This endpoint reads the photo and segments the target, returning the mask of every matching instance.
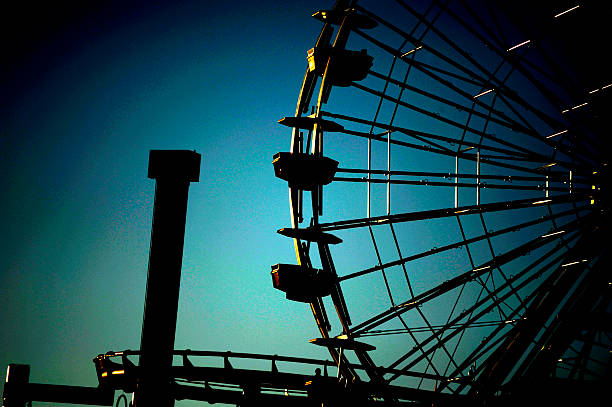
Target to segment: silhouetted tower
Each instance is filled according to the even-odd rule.
[[[174,406],[171,384],[172,353],[174,346],[185,228],[188,192],[190,182],[198,182],[199,178],[201,155],[193,151],[181,150],[168,151],[151,150],[149,160],[148,177],[156,180],[156,186],[148,273],[141,341],[140,378],[134,399],[136,407],[163,406]]]

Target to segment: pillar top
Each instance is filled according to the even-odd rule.
[[[199,182],[201,155],[195,151],[187,150],[150,150],[149,158],[148,177],[156,180],[169,178],[176,179],[182,179],[191,182]]]

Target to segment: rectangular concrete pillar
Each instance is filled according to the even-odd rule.
[[[140,376],[134,399],[135,407],[174,406],[174,397],[171,386],[172,380],[171,371],[177,316],[187,205],[188,191],[191,182],[198,182],[201,156],[194,151],[180,150],[151,150],[149,158],[148,177],[156,180],[155,197],[145,304],[141,337]]]

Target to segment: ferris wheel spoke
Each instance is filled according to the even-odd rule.
[[[559,87],[563,88],[564,92],[572,99],[584,93],[584,89],[579,89],[575,84],[573,78],[561,69],[559,69],[561,65],[558,60],[553,59],[551,55],[547,52],[538,40],[541,38],[532,38],[536,41],[530,43],[529,45],[538,50],[539,55],[545,64],[547,69],[534,64],[531,60],[521,60],[520,62],[527,66],[532,66],[534,70],[537,70],[539,74],[544,76],[553,82]],[[525,38],[535,35],[531,27],[527,27],[522,24],[516,24],[516,27]],[[553,14],[551,9],[551,13],[547,16],[548,20],[542,22],[545,23],[563,24]],[[583,36],[581,30],[574,30],[575,37]],[[595,39],[582,37],[582,41],[592,42]],[[567,29],[572,29],[575,27],[571,26]]]
[[[393,237],[395,247],[397,252],[398,258],[403,258],[402,252],[399,244],[393,223],[388,224]],[[405,265],[405,262],[401,264],[403,274],[407,284],[408,292],[409,292],[411,297],[414,297],[414,291],[407,272]]]
[[[483,235],[468,239],[463,235],[463,240],[449,245],[444,246],[420,253],[404,258],[400,256],[399,260],[394,261],[383,264],[379,262],[380,264],[370,269],[348,275],[340,278],[341,281],[350,278],[357,277],[366,273],[373,272],[401,264],[403,266],[408,262],[449,250],[464,247],[469,251],[469,245],[477,242],[486,239],[529,227],[541,223],[548,222],[556,218],[560,218],[578,213],[580,209],[571,209],[555,215],[539,218],[531,221],[518,224],[514,226],[492,232],[488,232]],[[557,236],[559,239],[567,233],[567,227],[563,229],[559,229],[549,232],[547,237]],[[504,276],[504,281],[508,284],[510,289],[516,294],[517,291],[513,288],[508,278]],[[482,282],[483,290],[487,290],[486,283]],[[411,298],[415,296],[410,286]],[[408,275],[404,273],[409,285]],[[472,269],[476,268],[472,261]],[[452,315],[457,300],[450,315]],[[489,292],[493,297],[495,294]]]
[[[534,129],[529,129],[523,126],[494,109],[494,102],[489,105],[480,101],[480,97],[484,95],[496,91],[493,87],[479,86],[480,90],[478,94],[472,95],[456,87],[447,81],[442,80],[434,75],[429,73],[430,77],[434,78],[471,102],[471,108],[462,105],[454,102],[447,98],[440,97],[416,87],[409,87],[414,92],[419,93],[436,101],[441,102],[458,110],[463,111],[467,110],[469,113],[467,124],[474,115],[487,119],[486,124],[492,121],[508,129],[520,132],[532,131],[536,134]],[[496,68],[494,73],[496,73],[505,65],[505,61],[501,61]],[[481,113],[475,109],[475,105],[485,109],[485,113]],[[409,85],[405,84],[398,84],[403,91]],[[503,81],[504,83],[513,71],[511,70]],[[461,140],[463,141],[465,137],[465,128]],[[497,93],[495,93],[494,100],[497,98]],[[481,135],[481,140],[480,145],[483,137]]]
[[[434,328],[430,323],[425,315],[420,308],[417,307],[416,310],[419,315],[426,325],[426,332],[431,333],[430,337],[435,339],[436,346],[444,352],[448,358],[450,363],[457,366],[454,360],[453,356],[448,350],[441,336],[442,332]],[[439,374],[436,364],[432,363],[434,355],[433,353],[432,356],[431,361],[428,361],[428,365],[425,371],[430,367]]]
[[[461,221],[461,217],[457,216],[456,217],[461,236],[469,261],[470,266],[472,269],[476,268],[470,248],[468,244],[468,240],[466,237],[464,228]],[[451,325],[452,319],[467,286],[465,283],[459,290],[453,305],[446,321],[446,325]],[[459,336],[458,340],[456,342],[452,353],[454,357],[459,348],[466,331],[464,329]],[[446,375],[451,365],[450,360],[445,367],[444,374]],[[477,299],[473,302],[477,303],[481,296],[484,290],[484,286],[480,291]],[[470,312],[468,318],[472,316],[474,312]]]
[[[519,289],[523,288],[537,279],[548,270],[554,269],[565,256],[565,252],[560,252],[559,247],[555,247],[536,259],[523,270],[512,278],[512,282],[516,282]],[[510,324],[517,322],[517,318],[522,318],[519,312],[521,308],[517,308],[508,315],[510,321],[496,327],[472,352],[458,368],[448,376],[453,377],[461,374],[463,370],[476,361],[490,349],[495,348],[497,342],[503,340],[504,336],[496,337],[500,332]],[[496,307],[498,302],[505,300],[512,295],[512,291],[507,291],[496,298],[486,297],[478,301],[471,307],[465,310],[451,321],[450,325],[460,324],[463,319],[468,318],[464,323],[469,324],[480,319]],[[388,367],[395,368],[414,355],[414,351],[409,351]],[[455,329],[443,338],[445,342],[450,340],[455,336],[463,333],[462,329]],[[422,356],[418,356],[407,365],[401,370],[408,370],[421,360]],[[525,302],[530,302],[536,296],[536,292],[532,292],[526,297]],[[567,240],[570,242],[578,238],[579,234],[575,233]],[[501,293],[506,287],[500,286],[495,294]],[[427,346],[433,339],[429,338],[422,342]],[[427,353],[435,352],[436,347],[428,348]],[[534,269],[544,261],[548,261],[537,270]],[[524,277],[523,281],[519,281]],[[491,343],[495,338],[495,342]]]
[[[486,225],[483,214],[479,212],[479,215],[486,239],[491,255],[492,259],[495,260],[496,255],[493,246],[491,238],[492,237],[490,232]],[[497,269],[502,278],[504,282],[508,284],[510,290],[513,291],[515,297],[518,301],[521,307],[525,306],[523,301],[518,291],[513,288],[507,277],[499,265]],[[556,236],[559,236],[560,239],[567,231],[558,229],[551,233]],[[493,272],[491,272],[492,284],[493,291],[495,287]],[[499,307],[500,315],[501,319],[503,311]]]
[[[402,54],[396,56],[399,58],[410,66],[413,66],[422,72],[454,92],[468,100],[476,100],[473,94],[465,91],[460,87],[456,85],[451,81],[443,78],[446,77],[456,80],[465,85],[469,85],[482,88],[485,84],[481,81],[475,79],[471,76],[465,76],[459,73],[442,68],[419,60],[406,58]],[[362,32],[356,32],[373,42],[377,40]],[[502,112],[496,112],[500,118],[504,118],[511,120]],[[381,48],[382,48],[386,45],[378,41],[376,44]],[[416,51],[422,49],[422,46],[415,48]],[[389,52],[389,48],[384,50]],[[438,74],[443,76],[436,75]]]
[[[381,179],[369,178],[370,179],[347,177],[334,177],[332,181],[340,182],[385,184],[404,185],[432,186],[451,187],[491,189],[514,190],[533,191],[566,192],[568,187],[547,187],[543,185],[537,185],[497,184],[492,184],[479,182],[478,184],[461,182],[449,182],[422,180]],[[582,192],[587,191],[591,188],[575,188],[575,192]]]
[[[369,120],[357,118],[325,111],[321,111],[321,116],[331,117],[356,123],[369,125],[373,128],[379,128],[384,130],[384,134],[377,134],[355,131],[344,128],[340,132],[387,143],[417,149],[423,149],[423,146],[417,145],[399,140],[395,139],[387,140],[386,135],[390,132],[400,133],[414,138],[420,141],[431,143],[430,139],[447,143],[451,146],[460,143],[469,147],[479,148],[484,151],[490,151],[505,154],[509,159],[514,158],[532,161],[536,163],[549,162],[551,158],[544,156],[535,154],[529,151],[518,151],[523,149],[515,144],[505,141],[499,141],[499,139],[489,134],[480,134],[485,138],[510,147],[509,149],[456,139],[451,137],[426,132],[387,124]],[[446,155],[463,155],[447,148],[441,149]]]
[[[472,380],[482,370],[482,366],[477,363],[499,345],[503,341],[504,337],[503,335],[498,335],[506,326],[500,325],[489,335],[482,340],[480,344],[478,344],[472,355],[461,362],[456,370],[450,373],[449,376],[457,375],[473,366],[472,372],[468,371]],[[454,388],[455,392],[462,392],[465,387],[473,386],[473,383],[468,383],[465,381],[457,382],[457,387]],[[439,388],[439,391],[443,391],[448,388],[448,383],[442,383]]]
[[[392,307],[396,306],[391,293],[385,272],[385,266],[383,266],[374,237],[374,235],[371,227],[369,227],[370,234],[375,247],[376,252],[380,269],[382,272],[385,283],[391,303]],[[425,323],[427,327],[427,332],[431,332],[432,336],[437,336],[435,328],[430,323],[425,314],[418,308],[417,309],[418,314]],[[402,317],[398,314],[398,318],[404,327],[405,331],[409,333],[418,346],[418,342],[416,338],[412,333],[410,329]],[[431,358],[427,358],[427,365],[425,372],[431,367],[438,375],[439,373]],[[391,223],[390,226],[394,237],[397,250],[401,259],[401,252]],[[404,267],[404,275],[411,293],[412,293],[412,288],[405,269]],[[452,356],[443,344],[439,345],[452,361]],[[405,265],[402,262],[402,267]]]
[[[430,53],[433,55],[459,71],[464,73],[467,77],[476,79],[476,83],[483,86],[488,82],[475,72],[469,69],[465,66],[458,63],[451,58],[447,56],[442,52],[437,50],[426,43],[409,34],[383,19],[370,12],[364,8],[358,5],[355,8],[367,15],[397,34],[408,40],[412,45]],[[392,48],[361,30],[356,29],[354,32],[378,47],[392,55],[396,55],[396,51]],[[398,55],[400,59],[405,60],[402,55]],[[425,23],[430,30],[432,26]]]
[[[380,254],[373,231],[371,226],[368,228],[371,240],[378,260],[379,268],[381,272],[387,292],[391,305],[391,307],[395,307],[395,303],[389,285],[387,277],[385,270],[385,266],[383,266]]]
[[[540,81],[536,80],[531,73],[523,67],[529,66],[540,74],[559,85],[561,84],[560,79],[552,75],[548,71],[541,68],[532,63],[529,59],[520,57],[522,56],[518,53],[509,54],[508,47],[510,44],[499,43],[495,44],[490,41],[490,38],[495,38],[495,36],[488,28],[484,21],[475,13],[473,8],[466,2],[462,1],[462,5],[476,21],[479,27],[483,28],[490,36],[482,35],[456,13],[449,8],[444,10],[456,21],[473,35],[485,44],[499,56],[506,59],[528,79],[537,86],[540,92],[546,96],[551,103],[558,108],[561,106],[561,99],[555,95],[546,88],[540,85]]]
[[[452,82],[433,73],[438,72],[446,76],[455,77],[451,72],[442,70],[421,61],[412,61],[408,64],[414,65],[422,72],[446,87],[457,95],[462,97],[465,101],[469,101],[473,104],[470,108],[460,105],[462,107],[455,107],[461,111],[467,111],[471,115],[478,111],[474,107],[478,107],[482,109],[497,123],[513,131],[516,131],[524,134],[528,134],[533,131],[501,111],[481,101],[480,97],[495,91],[496,89],[480,82],[468,81],[469,84],[477,86],[480,91],[475,94],[461,88],[457,86]],[[500,68],[503,64],[503,61],[499,66]]]
[[[513,125],[515,130],[524,129],[522,133],[528,135],[545,144],[555,152],[560,150],[578,159],[584,164],[589,162],[588,158],[581,158],[575,154],[582,151],[582,155],[590,153],[578,145],[575,147],[579,150],[575,152],[569,150],[561,143],[551,140],[551,135],[542,136],[537,134],[533,127],[526,127],[518,123]],[[479,132],[478,134],[483,138],[508,146],[512,147],[516,150],[522,150],[526,157],[532,157],[532,161],[549,163],[551,158],[547,157],[534,155],[532,151],[526,151],[516,144],[498,138],[490,134]],[[427,137],[450,142],[448,143],[455,144],[458,140],[442,136],[424,133],[413,130],[397,128],[397,131],[413,136],[419,135],[423,137]],[[511,150],[503,150],[483,145],[479,143],[468,143],[462,138],[458,143],[474,147],[479,147],[480,149],[503,152],[509,154],[517,154],[518,152]],[[359,119],[323,112],[323,114],[333,117],[360,122]],[[556,159],[555,164],[560,164],[568,168],[576,168],[578,163],[568,163]],[[371,127],[387,128],[391,130],[392,126],[385,125],[380,123],[370,122]],[[385,95],[378,95],[382,98],[387,98],[399,104],[405,105],[398,100]],[[459,124],[464,132],[468,131],[472,132],[472,129],[465,125]],[[508,107],[526,122],[518,112],[511,106]],[[368,134],[349,133],[363,137],[368,137]],[[429,116],[435,117],[437,119],[441,118],[434,113],[429,112]],[[500,98],[505,104],[509,103],[505,98]],[[470,115],[474,113],[474,109],[470,109]],[[492,111],[491,108],[489,108],[489,117]],[[509,157],[503,159],[511,159]],[[583,164],[582,168],[585,168]]]
[[[494,12],[491,8],[489,3],[486,3],[488,13],[489,21],[493,23],[496,33],[488,26],[486,21],[482,19],[466,1],[460,0],[461,5],[477,23],[479,28],[482,28],[488,35],[488,37],[483,36],[483,38],[490,47],[494,47],[503,50],[508,49],[510,45],[504,32]],[[450,8],[446,7],[445,10],[449,15],[457,20],[457,16]],[[439,0],[434,0],[434,2],[439,3]],[[464,26],[468,23],[465,23]]]
[[[471,243],[471,239],[467,239],[465,233],[461,220],[462,219],[458,216],[456,217],[461,234],[462,241],[465,245],[465,248],[469,259],[470,265],[472,269],[476,268],[473,259],[470,248],[469,243]],[[491,293],[487,286],[486,282],[483,284],[480,278],[476,280],[481,284],[481,288],[479,292],[475,302],[478,302],[482,295],[486,291],[494,300],[498,299],[495,293]],[[448,324],[454,314],[456,307],[467,284],[466,282],[461,288],[458,295],[454,305],[449,315],[447,322]],[[459,346],[460,342],[463,336],[463,332],[460,337],[455,346],[455,351]],[[502,302],[500,301],[498,307],[501,307]],[[485,228],[485,235],[489,233]],[[492,277],[492,273],[489,273],[488,277]],[[489,240],[489,235],[485,237]],[[468,314],[471,318],[472,313]],[[500,317],[502,313],[500,308]],[[448,369],[450,364],[445,368]],[[492,288],[495,290],[495,287]]]
[[[455,344],[452,354],[454,358],[461,345],[465,335],[467,331],[466,327],[476,326],[476,321],[472,324],[464,323],[465,327],[460,326],[462,325],[454,326],[450,324],[450,319],[454,313],[449,314],[449,319],[446,324],[450,326],[451,331],[460,330],[459,336]],[[459,364],[455,363],[450,364],[450,360],[446,365],[444,371],[444,375],[447,375],[451,365],[455,365],[455,372],[463,372],[465,368],[461,365],[466,363],[464,362]],[[501,320],[491,324],[486,324],[482,321],[480,326],[491,326],[496,328],[501,329],[508,323],[508,320]],[[467,316],[468,320],[470,320],[472,316],[474,311],[473,311]],[[476,301],[477,303],[480,298],[480,294]],[[438,387],[439,391],[444,387]],[[458,375],[456,374],[450,376],[455,377]],[[468,372],[468,376],[470,376],[470,372]]]
[[[541,343],[546,343],[559,349],[575,350],[569,341],[570,337],[567,334],[567,321],[589,312],[593,310],[593,305],[598,297],[592,295],[592,280],[598,280],[598,284],[608,280],[606,278],[600,279],[603,275],[600,270],[595,270],[587,264],[583,273],[587,275],[579,282],[579,285],[570,295],[565,304],[558,314],[559,318],[557,318],[548,326],[544,326]],[[532,349],[527,359],[533,360],[536,365],[541,357]],[[519,369],[519,373],[537,369],[532,366],[528,366],[524,363]],[[580,336],[575,338],[582,341],[586,347],[591,345],[585,336]],[[566,333],[555,337],[552,333],[560,330]],[[591,350],[587,350],[588,355]]]
[[[409,335],[414,343],[414,349],[420,353],[423,359],[427,362],[427,366],[433,369],[436,377],[443,377],[438,371],[434,365],[432,357],[426,351],[424,347],[420,342],[420,341],[416,336],[414,331],[408,328],[408,326],[402,317],[398,315],[398,318],[406,330],[405,332]],[[397,375],[402,373],[396,372]],[[427,374],[427,370],[423,373]],[[392,380],[387,380],[388,383]],[[359,334],[355,336],[360,336]],[[423,378],[421,376],[421,381]]]
[[[424,389],[452,397],[500,391],[505,376],[547,376],[529,364],[545,363],[534,347],[536,340],[555,345],[564,361],[546,367],[579,381],[606,365],[593,356],[598,342],[605,343],[611,339],[595,329],[575,335],[565,332],[570,303],[579,302],[584,314],[597,309],[595,302],[589,306],[568,287],[592,286],[590,278],[568,268],[580,268],[588,274],[597,266],[584,242],[597,226],[603,228],[608,202],[603,196],[607,187],[604,151],[599,140],[603,122],[594,117],[603,85],[591,92],[576,87],[548,53],[544,36],[521,25],[505,7],[486,0],[484,8],[468,1],[432,0],[426,4],[401,0],[382,6],[373,1],[365,7],[348,0],[313,16],[325,24],[313,49],[308,52],[308,64],[294,116],[279,121],[292,129],[291,159],[274,161],[276,176],[289,182],[292,228],[281,232],[294,240],[299,265],[333,277],[310,305],[322,337],[330,338],[329,312],[335,307],[334,326],[349,338],[371,338],[379,352],[354,349],[360,365],[349,366],[347,355],[330,348],[344,381],[359,380],[355,369],[364,371],[388,403],[410,399],[397,396],[396,389]],[[345,204],[365,198],[367,207],[363,218]],[[559,309],[562,321],[545,320],[551,308]],[[345,242],[332,254],[328,245],[333,242]],[[367,142],[367,162],[355,152],[364,151]],[[363,300],[363,289],[372,290],[371,298]],[[554,22],[559,13],[540,17]],[[323,161],[335,164],[329,172]],[[322,214],[324,188],[326,211]],[[372,358],[381,358],[380,368]]]
[[[542,137],[536,133],[534,128],[529,125],[527,120],[523,116],[502,94],[499,98],[522,122],[532,130],[532,131],[525,134],[531,135],[544,144],[551,150],[555,152],[558,150],[568,156],[573,158],[574,162],[570,163],[565,163],[564,166],[568,168],[574,168],[578,167],[587,168],[591,168],[592,164],[588,157],[589,152],[584,149],[581,143],[575,144],[571,147],[567,146],[564,144],[550,139],[546,136]],[[582,164],[580,165],[576,162],[577,161]]]
[[[458,159],[459,158],[474,162],[479,161],[483,164],[489,165],[505,169],[509,169],[532,174],[543,174],[545,169],[547,174],[551,174],[550,168],[557,163],[549,163],[542,165],[542,161],[538,160],[533,160],[526,157],[507,156],[501,155],[483,155],[470,153],[467,151],[476,148],[472,146],[460,152],[450,150],[446,148],[442,149],[434,148],[427,145],[422,145],[391,139],[387,143],[401,146],[429,153],[441,155]],[[378,141],[384,141],[383,137],[376,135],[344,129],[343,132],[346,134]],[[512,164],[503,161],[518,161],[523,163],[522,165]],[[551,173],[558,176],[563,176],[563,172],[557,171]],[[487,146],[480,146],[480,150],[492,150]],[[529,162],[533,163],[538,166],[531,167],[526,165]]]
[[[524,117],[507,97],[507,95],[500,93],[495,93],[500,100],[521,123],[528,130],[522,133],[529,136],[533,139],[537,140],[547,146],[553,153],[553,157],[556,156],[557,152],[561,152],[574,159],[567,168],[578,167],[577,161],[582,163],[583,168],[591,168],[592,163],[589,158],[595,151],[590,147],[589,143],[579,142],[575,140],[571,147],[566,145],[560,140],[552,140],[551,135],[543,135],[538,132],[529,121]],[[558,124],[567,129],[567,127],[561,123],[552,123],[547,117],[539,118],[548,123],[553,128],[559,128]],[[557,130],[552,135],[559,133]]]
[[[470,111],[475,115],[482,118],[487,118],[493,122],[510,130],[519,131],[521,128],[524,132],[529,130],[516,122],[510,122],[500,119],[490,114],[496,114],[497,117],[500,113],[484,103],[477,103],[476,99],[478,95],[473,95],[471,96],[464,92],[464,96],[473,103],[485,108],[486,112],[482,113],[469,107],[456,102],[450,99],[442,97],[415,86],[412,86],[406,83],[384,75],[370,69],[369,75],[383,80],[387,83],[391,83],[399,87],[403,90],[408,90],[449,106],[461,111]]]
[[[543,159],[531,158],[523,156],[501,155],[483,155],[479,158],[482,163],[501,168],[536,174],[541,174],[544,169],[557,164]],[[449,157],[465,159],[472,161],[477,161],[476,154],[471,154],[464,150],[460,152],[454,151],[447,148],[440,148],[430,147],[434,143],[428,142],[429,145],[421,145],[407,142],[395,139],[388,140],[380,135],[350,130],[345,128],[341,131],[345,134],[386,143],[396,145],[430,153],[442,155]],[[506,163],[498,160],[516,160],[524,162],[532,162],[537,166],[531,167],[524,165],[518,165]],[[482,150],[493,150],[493,147],[481,145],[477,147]],[[417,133],[410,131],[405,133],[410,136],[418,139]],[[563,173],[556,172],[557,176]],[[477,148],[475,147],[468,147],[468,149]],[[398,132],[403,132],[400,128]],[[380,128],[384,128],[383,124]],[[541,165],[543,163],[547,164]]]
[[[558,240],[554,236],[548,235],[539,236],[501,254],[497,256],[493,259],[481,264],[478,268],[474,268],[467,271],[402,303],[391,309],[384,311],[353,327],[353,333],[356,334],[367,331],[380,325],[404,313],[453,290],[467,282],[476,280],[477,278],[489,273],[491,269],[508,263],[523,256],[528,253],[553,242]],[[587,222],[590,217],[586,216],[583,218],[575,220],[567,224],[564,228],[570,231],[582,227]]]
[[[528,156],[532,155],[534,153],[528,149],[486,133],[451,119],[427,110],[399,99],[386,95],[381,92],[358,83],[353,83],[352,86],[358,89],[393,102],[429,117],[450,125],[458,129],[465,130],[471,133],[482,137],[515,150],[523,153]]]
[[[561,312],[574,304],[572,300],[579,291],[570,289],[580,280],[583,273],[590,277],[585,271],[589,263],[602,247],[598,244],[601,238],[601,229],[593,227],[582,235],[575,245],[567,252],[562,264],[558,265],[555,273],[551,274],[546,283],[541,285],[534,291],[537,293],[526,313],[527,318],[518,324],[509,332],[504,341],[486,360],[479,381],[482,386],[492,385],[496,386],[508,376],[513,368],[525,366],[523,361],[518,365],[520,360],[534,344],[538,333],[545,332],[548,328],[546,322],[564,299],[568,300],[562,304]]]
[[[384,77],[385,81],[385,91],[390,83],[400,84],[400,91],[397,99],[401,100],[404,92],[407,88],[403,85],[407,85],[407,81],[411,72],[411,67],[409,64],[401,82],[394,80],[391,75],[396,63],[399,59],[403,59],[407,56],[409,56],[408,60],[414,60],[418,47],[406,53],[401,52],[409,41],[406,37],[397,51],[397,55],[394,55],[392,65],[388,75]],[[397,113],[400,106],[398,103],[395,103],[392,115],[388,123],[389,125],[393,125]],[[378,115],[384,101],[384,97],[380,97],[376,113],[372,121],[376,122],[378,118]],[[429,29],[426,27],[419,36],[418,40],[422,41],[428,33]],[[421,25],[420,21],[413,28],[410,35],[414,35],[417,30]],[[435,4],[431,3],[425,13],[427,16],[433,9]],[[431,20],[435,21],[442,15],[441,9]],[[444,149],[446,148],[431,142],[428,143],[440,149]],[[371,134],[374,130],[374,125],[372,125],[370,129]],[[371,139],[367,141],[370,149]],[[390,134],[388,134],[388,141],[390,141]],[[422,139],[417,137],[417,139],[423,141]]]
[[[522,98],[515,92],[509,89],[481,64],[447,36],[432,25],[427,23],[423,16],[402,0],[396,0],[399,4],[420,20],[425,22],[435,34],[439,36],[444,42],[450,46],[460,55],[473,66],[481,72],[486,78],[482,83],[491,83],[502,93],[520,105],[531,111],[543,120],[551,125],[555,123],[559,123],[559,121],[548,115]],[[539,81],[532,81],[533,84],[537,86],[540,91],[544,91],[544,97],[549,96],[545,88],[539,85]],[[508,52],[499,54],[504,60],[508,60]],[[475,35],[479,34],[474,32],[474,30],[468,27],[468,31]]]
[[[417,171],[385,170],[348,168],[338,168],[336,172],[341,173],[363,174],[380,175],[426,177],[451,179],[454,178],[460,178],[492,180],[499,180],[511,183],[519,181],[532,182],[546,182],[544,181],[567,183],[569,180],[569,176],[565,174],[563,175],[558,174],[552,175],[533,176],[511,175],[487,174],[458,173],[446,172]]]
[[[377,21],[410,41],[414,44],[418,44],[441,60],[458,70],[469,76],[477,79],[480,86],[486,86],[489,82],[500,92],[505,94],[517,103],[531,111],[551,126],[555,125],[557,127],[563,126],[563,123],[546,114],[521,98],[514,92],[508,89],[501,83],[494,76],[478,63],[457,45],[425,21],[420,14],[415,12],[417,17],[421,17],[421,21],[424,21],[432,31],[439,35],[461,55],[474,66],[481,70],[489,79],[483,77],[447,56],[424,43],[418,41],[407,33],[384,20],[379,18]],[[396,51],[367,34],[359,30],[355,30],[355,32],[387,52],[392,54]],[[373,18],[377,17],[363,8],[364,7],[356,6],[360,10]],[[410,10],[414,11],[403,2],[398,2],[403,6]]]
[[[576,194],[578,193],[553,196],[546,198],[534,198],[512,201],[506,201],[477,205],[472,205],[430,210],[411,212],[381,216],[345,220],[318,224],[321,231],[329,231],[353,228],[366,227],[370,225],[379,225],[391,223],[398,223],[429,219],[443,218],[447,217],[464,216],[470,214],[484,213],[526,208],[534,207],[547,204],[551,205],[574,202],[578,203],[583,202],[588,203],[591,198],[589,194]]]
[[[582,157],[581,162],[589,161],[589,160],[593,161],[593,157],[597,157],[598,151],[587,138],[582,130],[570,125],[564,129],[547,136],[547,138],[551,138],[556,134],[564,132],[560,138],[556,145],[561,145],[567,153],[567,145],[575,147],[575,152],[570,155],[575,156],[579,154]],[[578,137],[580,134],[580,140]],[[565,140],[568,140],[566,144]]]
[[[373,330],[360,334],[359,337],[370,337],[392,335],[405,334],[410,331],[416,333],[428,332],[433,329],[437,331],[442,331],[443,329],[450,330],[459,329],[457,330],[485,327],[494,327],[508,323],[508,321],[504,319],[505,320],[496,320],[478,321],[462,322],[454,324],[449,323],[442,325],[420,326],[414,326],[410,328],[403,328],[381,329]]]
[[[449,89],[455,92],[467,100],[474,102],[487,110],[492,110],[489,106],[477,100],[479,95],[475,95],[458,87],[451,82],[433,73],[434,72],[456,79],[458,79],[468,84],[482,88],[486,86],[486,82],[470,79],[457,74],[425,63],[414,59],[414,55],[411,50],[407,53],[402,53],[390,47],[371,36],[359,30],[354,31],[367,40],[371,42],[394,57],[404,62],[410,67],[415,67],[421,72],[429,76],[441,84],[445,85]],[[495,111],[496,114],[502,119],[508,120],[509,123],[513,121],[501,112]],[[413,39],[409,37],[413,43],[424,44],[419,40]],[[516,130],[525,129],[518,123],[516,123]],[[418,50],[423,49],[424,45],[420,45],[413,50]],[[477,76],[472,72],[466,72],[471,76]],[[461,107],[460,110],[468,110]],[[401,89],[405,89],[402,85]],[[411,87],[415,89],[419,88]]]
[[[329,112],[321,111],[321,115],[377,127],[386,130],[382,135],[350,130],[343,127],[341,132],[345,134],[414,149],[442,155],[476,161],[475,155],[462,151],[452,151],[446,147],[440,148],[433,148],[429,146],[416,144],[400,140],[383,137],[389,132],[398,132],[417,139],[429,138],[446,142],[450,144],[460,143],[485,151],[496,151],[507,155],[496,156],[490,155],[482,155],[481,161],[489,165],[530,173],[541,174],[543,169],[547,169],[558,164],[574,171],[581,168],[573,163],[568,163],[561,160],[552,160],[548,157],[531,153],[514,151],[491,146],[468,142],[429,133],[385,124]],[[525,165],[513,165],[496,160],[517,160],[530,161],[541,165],[532,168]],[[512,143],[504,141],[503,144],[514,147]],[[482,136],[488,139],[492,137],[481,132]],[[582,173],[589,173],[582,166]],[[557,171],[556,175],[564,174]]]
[[[376,241],[371,227],[369,227],[370,236],[375,250],[379,265],[391,304],[392,308],[396,306],[388,281],[385,270],[385,268],[382,264],[382,262]],[[398,316],[398,318],[404,327],[410,335],[416,345],[420,346],[417,338],[413,335],[408,326],[401,316]],[[432,367],[435,373],[439,376],[439,373],[433,364],[433,362],[430,358],[426,357],[428,365],[428,368]],[[419,312],[420,316],[425,322],[431,331],[434,332],[426,317],[423,313]],[[409,281],[406,273],[406,278],[410,286]],[[424,371],[427,372],[427,369]]]

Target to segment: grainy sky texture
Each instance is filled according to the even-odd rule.
[[[2,179],[0,254],[0,365],[30,363],[32,382],[96,386],[93,356],[107,351],[139,348],[155,182],[146,177],[149,149],[196,149],[202,156],[201,181],[190,188],[176,344],[176,348],[306,355],[325,358],[324,350],[309,345],[306,340],[317,335],[308,306],[287,301],[271,286],[270,264],[295,261],[291,243],[274,231],[289,224],[286,183],[274,178],[271,162],[274,152],[288,150],[290,130],[275,123],[279,118],[293,114],[306,63],[306,50],[314,45],[321,24],[309,16],[328,2],[269,1],[257,2],[156,1],[140,2],[97,2],[88,6],[59,1],[43,6],[10,6],[2,17],[14,23],[2,29],[2,48],[7,50],[9,64],[3,63],[1,79],[0,168]]]
[[[5,7],[0,37],[4,60],[0,77],[0,170],[3,182],[0,203],[0,366],[15,363],[31,364],[31,382],[96,386],[92,357],[110,350],[139,349],[155,182],[146,177],[150,149],[189,149],[202,154],[201,180],[190,187],[175,348],[328,358],[327,350],[310,345],[308,340],[319,336],[308,305],[289,301],[271,286],[270,264],[296,262],[292,241],[274,232],[291,224],[286,183],[274,177],[272,155],[289,149],[291,130],[275,122],[293,114],[307,64],[306,51],[314,46],[322,24],[310,17],[315,11],[332,7],[332,1],[125,1],[55,2],[43,6],[21,5]],[[578,211],[591,212],[595,204],[576,192],[595,189],[590,179],[599,167],[578,168],[571,146],[573,127],[593,106],[574,99],[573,87],[598,99],[610,80],[579,86],[546,74],[547,35],[598,14],[586,7],[561,15],[549,7],[530,14],[538,31],[515,29],[501,9],[464,7],[465,2],[450,2],[447,10],[418,1],[406,3],[372,1],[359,4],[385,18],[367,32],[353,31],[345,47],[352,52],[366,48],[373,61],[365,78],[351,79],[351,70],[364,54],[337,54],[349,61],[343,74],[354,81],[348,88],[335,81],[332,94],[319,113],[345,127],[343,131],[325,131],[325,155],[340,162],[339,176],[324,189],[322,222],[311,211],[322,208],[305,193],[303,227],[317,222],[322,230],[335,232],[344,242],[331,249],[352,323],[329,297],[323,299],[335,335],[351,323],[351,333],[377,347],[371,354],[377,366],[404,368],[454,377],[468,374],[470,366],[484,367],[490,349],[472,356],[474,346],[509,332],[522,321],[523,310],[537,286],[563,262],[566,234],[578,229]],[[438,377],[422,381],[403,375],[395,382],[432,390],[438,387]],[[313,268],[332,268],[319,259],[314,244],[309,255]],[[562,49],[572,49],[580,37],[564,42],[552,36]],[[570,74],[573,66],[557,59],[570,78],[599,78]],[[369,165],[374,171],[370,193],[364,176]],[[542,270],[533,267],[558,252]],[[385,215],[408,214],[387,223]],[[454,329],[442,341],[436,332]]]

